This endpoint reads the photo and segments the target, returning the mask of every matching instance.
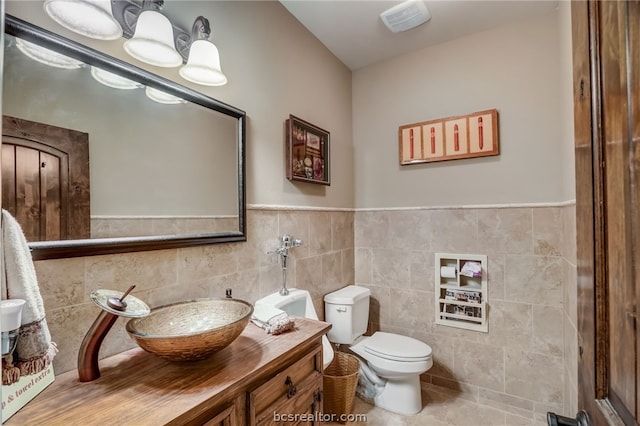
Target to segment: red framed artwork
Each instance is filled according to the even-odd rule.
[[[498,114],[496,108],[464,115],[404,125],[399,127],[399,150],[400,164],[402,165],[495,155],[499,155],[498,124]]]
[[[317,184],[330,185],[330,164],[329,159],[330,137],[330,133],[306,121],[292,115],[286,121],[286,175],[289,180],[294,181],[300,181]]]

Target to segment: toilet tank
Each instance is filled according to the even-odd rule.
[[[331,323],[332,327],[327,334],[329,341],[333,343],[344,344],[352,344],[355,340],[366,332],[368,323],[370,294],[370,289],[359,286],[351,285],[328,294],[324,297],[325,307],[325,321]]]

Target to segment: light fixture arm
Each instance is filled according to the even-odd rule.
[[[161,9],[164,4],[164,0],[143,0],[142,5],[142,10],[151,10],[158,11]]]
[[[138,16],[145,10],[160,10],[164,4],[164,0],[144,0],[141,4],[132,0],[111,0],[112,12],[113,16],[122,28],[124,38],[129,39],[133,37]],[[174,39],[174,46],[183,59],[183,63],[187,62],[190,47],[192,40],[199,39],[194,37],[196,26],[198,26],[198,34],[202,34],[207,31],[207,38],[210,33],[210,28],[209,21],[200,15],[195,21],[191,32],[188,32],[172,23]]]
[[[211,31],[209,20],[202,16],[198,16],[194,22],[192,29],[191,38],[191,42],[202,39],[207,39],[210,37]]]

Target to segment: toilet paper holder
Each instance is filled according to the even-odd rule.
[[[454,279],[457,278],[458,272],[456,267],[454,266],[441,266],[440,269],[440,277],[445,278],[450,278]]]
[[[439,324],[483,332],[488,332],[487,312],[488,308],[487,255],[469,254],[435,253],[435,323]]]

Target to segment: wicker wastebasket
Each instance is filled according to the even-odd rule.
[[[325,369],[323,378],[324,396],[324,407],[323,412],[327,414],[334,414],[337,420],[342,415],[350,414],[352,410],[357,386],[360,366],[358,358],[352,355],[336,350],[334,359],[329,366]]]

